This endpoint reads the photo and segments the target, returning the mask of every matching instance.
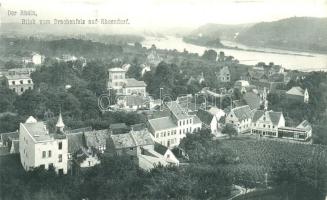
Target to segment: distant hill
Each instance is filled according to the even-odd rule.
[[[190,33],[189,36],[198,36],[210,38],[215,39],[221,39],[232,40],[239,32],[243,31],[252,25],[252,24],[229,25],[221,24],[216,24],[210,23],[202,26],[201,26],[195,30]]]
[[[257,46],[264,47],[271,47],[294,50],[316,51],[323,52],[327,52],[327,18],[296,17],[294,17],[272,22],[264,22],[256,24],[244,30],[240,33],[236,39],[236,41],[244,44]]]
[[[223,45],[220,41],[221,39],[230,40],[234,40],[235,36],[241,31],[251,25],[230,25],[216,24],[210,23],[205,25],[201,26],[187,35],[183,37],[184,42],[192,43],[197,45],[215,47],[223,47]]]

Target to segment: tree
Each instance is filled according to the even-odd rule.
[[[205,50],[204,54],[202,55],[202,59],[203,58],[210,61],[216,61],[217,59],[217,52],[215,50],[209,49],[211,50]]]
[[[219,55],[218,60],[219,62],[223,62],[225,59],[225,54],[222,50],[220,53],[219,51]]]
[[[237,135],[238,133],[235,127],[231,124],[226,124],[223,129],[222,132],[224,134],[228,134],[231,139],[232,137]]]
[[[134,58],[133,61],[126,74],[129,78],[134,78],[138,80],[140,79],[141,75],[142,68],[141,67],[139,63],[137,58]]]

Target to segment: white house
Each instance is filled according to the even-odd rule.
[[[146,85],[144,81],[139,81],[133,78],[126,78],[126,70],[125,70],[121,68],[112,68],[108,70],[108,77],[109,75],[108,84],[108,89],[112,89],[116,90],[117,94],[120,95],[129,95],[136,94],[142,96],[146,96]]]
[[[33,63],[35,65],[41,65],[42,63],[42,55],[41,55],[37,53],[34,52],[28,57],[23,58],[23,62],[24,64]]]
[[[53,166],[58,174],[66,174],[68,165],[68,145],[67,138],[64,134],[60,133],[49,133],[44,122],[39,122],[31,116],[27,119],[25,123],[20,123],[19,134],[19,141],[20,157],[23,168],[27,171],[31,170],[36,167],[43,167],[47,169],[51,166]]]
[[[253,114],[249,106],[247,105],[243,106],[237,107],[236,108],[232,108],[231,110],[226,117],[226,124],[233,124],[236,129],[238,133],[243,133],[250,132],[251,130],[252,114]]]
[[[124,69],[120,68],[112,68],[108,70],[108,77],[109,75],[108,84],[108,89],[113,89],[117,91],[117,94],[123,94],[123,87],[125,83],[125,75],[126,71]]]
[[[257,110],[256,112],[255,110],[252,120],[252,128],[251,132],[254,134],[259,134],[257,135],[265,136],[278,137],[278,128],[280,127],[284,127],[285,125],[285,120],[282,112],[278,112],[261,110]]]
[[[307,89],[304,89],[304,90],[300,87],[293,87],[285,93],[287,94],[286,95],[287,99],[291,100],[296,101],[307,103],[309,102],[309,93]]]
[[[168,147],[178,146],[181,139],[185,137],[187,133],[191,133],[199,130],[202,128],[202,124],[198,117],[194,115],[190,115],[186,110],[184,110],[176,101],[166,102],[165,107],[169,113],[169,116],[159,118],[149,119],[147,124],[149,130],[152,134],[156,142]]]
[[[179,161],[171,150],[165,146],[158,143],[155,143],[154,148],[155,151],[162,155],[166,162],[176,166],[179,166]]]
[[[217,135],[219,131],[218,132],[219,126],[219,125],[217,117],[211,113],[202,109],[198,109],[197,114],[196,114],[198,118],[199,118],[203,125],[203,127],[210,129],[212,134]]]

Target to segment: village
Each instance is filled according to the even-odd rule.
[[[266,64],[261,62],[254,66],[239,64],[236,58],[207,49],[201,57],[192,53],[158,49],[154,46],[147,48],[136,42],[132,45],[114,46],[115,52],[103,61],[92,59],[92,55],[70,52],[54,55],[33,51],[21,57],[15,57],[16,63],[9,61],[0,72],[4,99],[9,99],[3,103],[5,109],[0,114],[2,130],[0,136],[0,158],[12,160],[2,163],[15,163],[3,168],[4,171],[14,168],[22,169],[27,176],[40,171],[54,171],[62,181],[66,181],[65,177],[83,178],[91,172],[106,173],[108,163],[114,166],[120,161],[137,169],[122,169],[123,173],[132,173],[136,170],[141,170],[140,180],[149,181],[143,173],[152,174],[161,169],[168,170],[158,173],[163,176],[178,172],[182,181],[187,180],[187,173],[200,173],[203,166],[209,165],[211,174],[216,166],[233,165],[233,178],[224,171],[221,176],[233,181],[228,182],[229,186],[216,191],[228,196],[244,194],[254,190],[269,190],[274,182],[273,177],[276,172],[265,165],[278,159],[268,159],[277,155],[285,148],[286,153],[282,157],[305,161],[301,156],[313,151],[315,156],[309,158],[319,160],[319,156],[324,154],[324,146],[317,142],[321,135],[316,136],[315,127],[324,111],[318,112],[312,110],[317,104],[317,89],[306,83],[318,75],[289,70],[273,63]],[[209,195],[206,191],[201,189],[196,195],[198,199]],[[68,46],[70,42],[83,44],[83,40],[64,41]],[[248,162],[251,167],[250,171],[243,163]],[[251,163],[258,158],[261,164]],[[93,43],[97,50],[101,43]],[[80,197],[89,196],[82,192]],[[298,151],[306,152],[301,155]]]
[[[55,131],[50,133],[44,122],[38,120],[31,116],[19,125],[19,131],[1,134],[1,146],[7,153],[20,154],[21,163],[26,171],[42,166],[47,169],[52,165],[59,174],[65,174],[76,165],[81,168],[86,168],[94,166],[100,163],[99,155],[108,152],[119,155],[123,154],[130,155],[142,169],[149,170],[159,165],[179,165],[178,157],[187,157],[187,153],[178,147],[181,140],[189,134],[197,133],[202,129],[207,129],[217,139],[225,139],[229,137],[249,135],[253,137],[265,137],[271,139],[293,142],[311,143],[312,129],[310,122],[305,120],[295,126],[287,126],[283,112],[276,111],[269,109],[267,95],[272,92],[282,93],[290,101],[309,103],[310,99],[310,91],[299,86],[293,87],[287,91],[283,91],[276,89],[281,85],[286,85],[291,78],[283,67],[274,65],[268,67],[260,66],[255,66],[239,76],[239,81],[231,78],[236,76],[228,66],[222,67],[216,74],[218,81],[224,84],[229,82],[233,87],[212,88],[204,87],[197,93],[180,96],[172,101],[173,97],[163,96],[164,88],[160,88],[160,99],[155,99],[148,95],[146,82],[127,77],[126,73],[131,65],[123,63],[122,67],[108,68],[107,87],[109,97],[111,92],[115,92],[116,104],[107,106],[112,110],[118,110],[126,112],[139,111],[145,112],[147,116],[147,122],[143,124],[136,124],[128,126],[124,123],[112,124],[107,129],[99,130],[92,130],[92,127],[81,127],[77,129],[67,129],[61,113],[59,113]],[[25,67],[9,69],[5,76],[8,88],[21,96],[27,90],[33,90],[33,81],[30,75],[37,69]],[[147,62],[142,65],[142,76],[151,70],[163,60],[153,48],[147,56]],[[41,65],[44,57],[37,53],[32,53],[30,57],[23,58],[23,64]],[[64,54],[61,58],[55,58],[60,62],[66,62],[80,60],[86,65],[86,59]],[[202,72],[198,77],[190,76],[187,84],[197,83],[201,85],[206,79]],[[241,98],[236,100],[232,99],[234,92],[240,93]],[[227,99],[231,104],[223,108],[221,104]]]

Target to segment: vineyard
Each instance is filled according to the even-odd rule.
[[[190,157],[190,161],[202,165],[211,165],[224,170],[228,174],[234,179],[233,183],[248,188],[263,188],[278,184],[277,175],[282,178],[285,172],[285,180],[292,176],[296,178],[297,181],[304,182],[313,188],[317,188],[320,190],[325,190],[325,183],[327,179],[325,173],[327,165],[327,147],[322,145],[313,145],[297,143],[291,143],[279,141],[254,139],[249,138],[245,139],[239,139],[239,138],[215,141],[196,138],[198,140],[186,141],[183,146],[187,151]]]
[[[254,180],[260,181],[265,179],[265,173],[268,173],[268,175],[274,170],[273,167],[278,165],[282,162],[295,163],[303,168],[310,167],[323,168],[327,166],[327,147],[320,145],[311,145],[296,143],[291,143],[274,141],[264,140],[225,140],[218,145],[218,148],[229,148],[237,158],[240,163],[233,167],[239,169],[239,170],[234,169],[235,172],[241,170],[247,172],[252,172],[252,176]]]

